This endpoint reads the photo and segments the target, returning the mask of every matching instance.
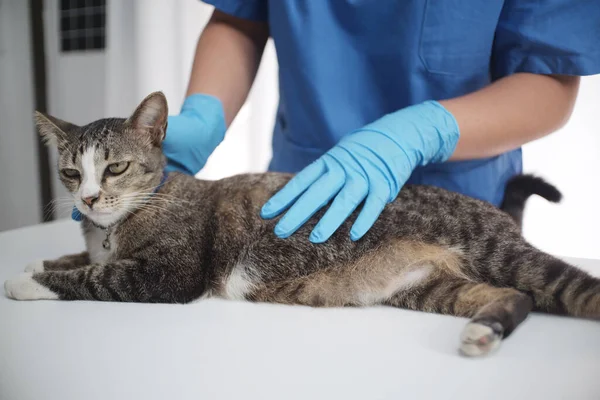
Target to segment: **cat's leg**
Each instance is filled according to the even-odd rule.
[[[90,260],[88,252],[85,252],[64,256],[54,260],[37,260],[29,264],[25,268],[25,272],[30,272],[34,273],[48,271],[69,270],[82,267],[90,264]]]
[[[600,279],[555,257],[526,245],[510,249],[496,268],[494,275],[498,276],[498,286],[514,287],[521,291],[529,294],[534,300],[534,309],[538,311],[561,315],[567,315],[581,318],[600,319]]]
[[[36,273],[28,272],[5,282],[4,287],[7,296],[17,300],[59,299],[66,300],[91,300],[108,301],[182,303],[188,302],[200,296],[202,288],[201,283],[190,279],[185,280],[176,274],[169,273],[166,268],[155,265],[146,265],[135,260],[119,260],[105,264],[95,264],[69,270],[47,271]]]
[[[498,348],[502,339],[508,337],[514,330],[526,317],[533,307],[533,301],[528,295],[511,288],[499,288],[483,283],[477,283],[462,279],[449,276],[444,274],[430,280],[422,285],[411,290],[400,292],[384,303],[392,306],[471,318],[471,320],[463,330],[460,349],[462,353],[468,356],[479,356],[487,354]]]

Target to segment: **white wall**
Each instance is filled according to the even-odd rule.
[[[27,1],[17,0],[0,0],[0,177],[0,231],[38,223],[41,221],[40,197],[40,188],[38,172],[37,139],[33,124],[32,114],[34,105],[29,13]]]
[[[524,236],[535,245],[546,251],[559,255],[600,259],[600,79],[600,75],[582,78],[581,88],[572,118],[564,128],[549,136],[524,147],[524,170],[536,173],[558,187],[564,195],[564,200],[557,206],[536,197],[532,198],[528,204],[524,221]]]

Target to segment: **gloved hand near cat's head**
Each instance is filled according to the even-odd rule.
[[[177,171],[191,175],[198,173],[204,166],[209,156],[222,141],[226,130],[223,107],[219,99],[210,95],[200,94],[193,94],[186,98],[179,115],[168,117],[167,132],[165,139],[162,144],[164,153],[168,162],[165,170],[168,172]],[[74,221],[82,221],[82,216],[77,208],[73,207],[71,216]]]
[[[224,111],[220,100],[213,96],[202,94],[193,94],[186,98],[179,115],[169,116],[166,137],[163,143],[163,151],[168,161],[166,171],[177,171],[192,175],[198,173],[204,166],[209,156],[222,141],[226,130]]]

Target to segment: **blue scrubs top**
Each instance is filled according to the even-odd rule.
[[[275,171],[298,172],[336,144],[342,136],[389,113],[423,101],[448,99],[478,90],[496,79],[518,72],[546,74],[585,75],[600,73],[600,0],[224,0],[204,0],[223,12],[241,18],[268,22],[278,55],[280,100],[273,137],[273,156],[269,169]],[[521,149],[492,158],[430,165],[415,170],[408,182],[438,186],[500,205],[507,179],[522,171]]]

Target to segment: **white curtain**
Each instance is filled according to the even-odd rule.
[[[149,92],[162,89],[168,100],[171,114],[176,114],[180,108],[184,98],[191,68],[197,39],[211,14],[213,8],[197,0],[131,0],[127,1],[111,1],[108,8],[108,30],[106,61],[106,115],[127,115]],[[225,140],[210,158],[206,166],[197,176],[206,179],[216,179],[244,172],[257,172],[266,170],[271,155],[270,142],[278,97],[277,80],[277,65],[273,43],[269,42],[255,83],[246,103],[228,131]]]

